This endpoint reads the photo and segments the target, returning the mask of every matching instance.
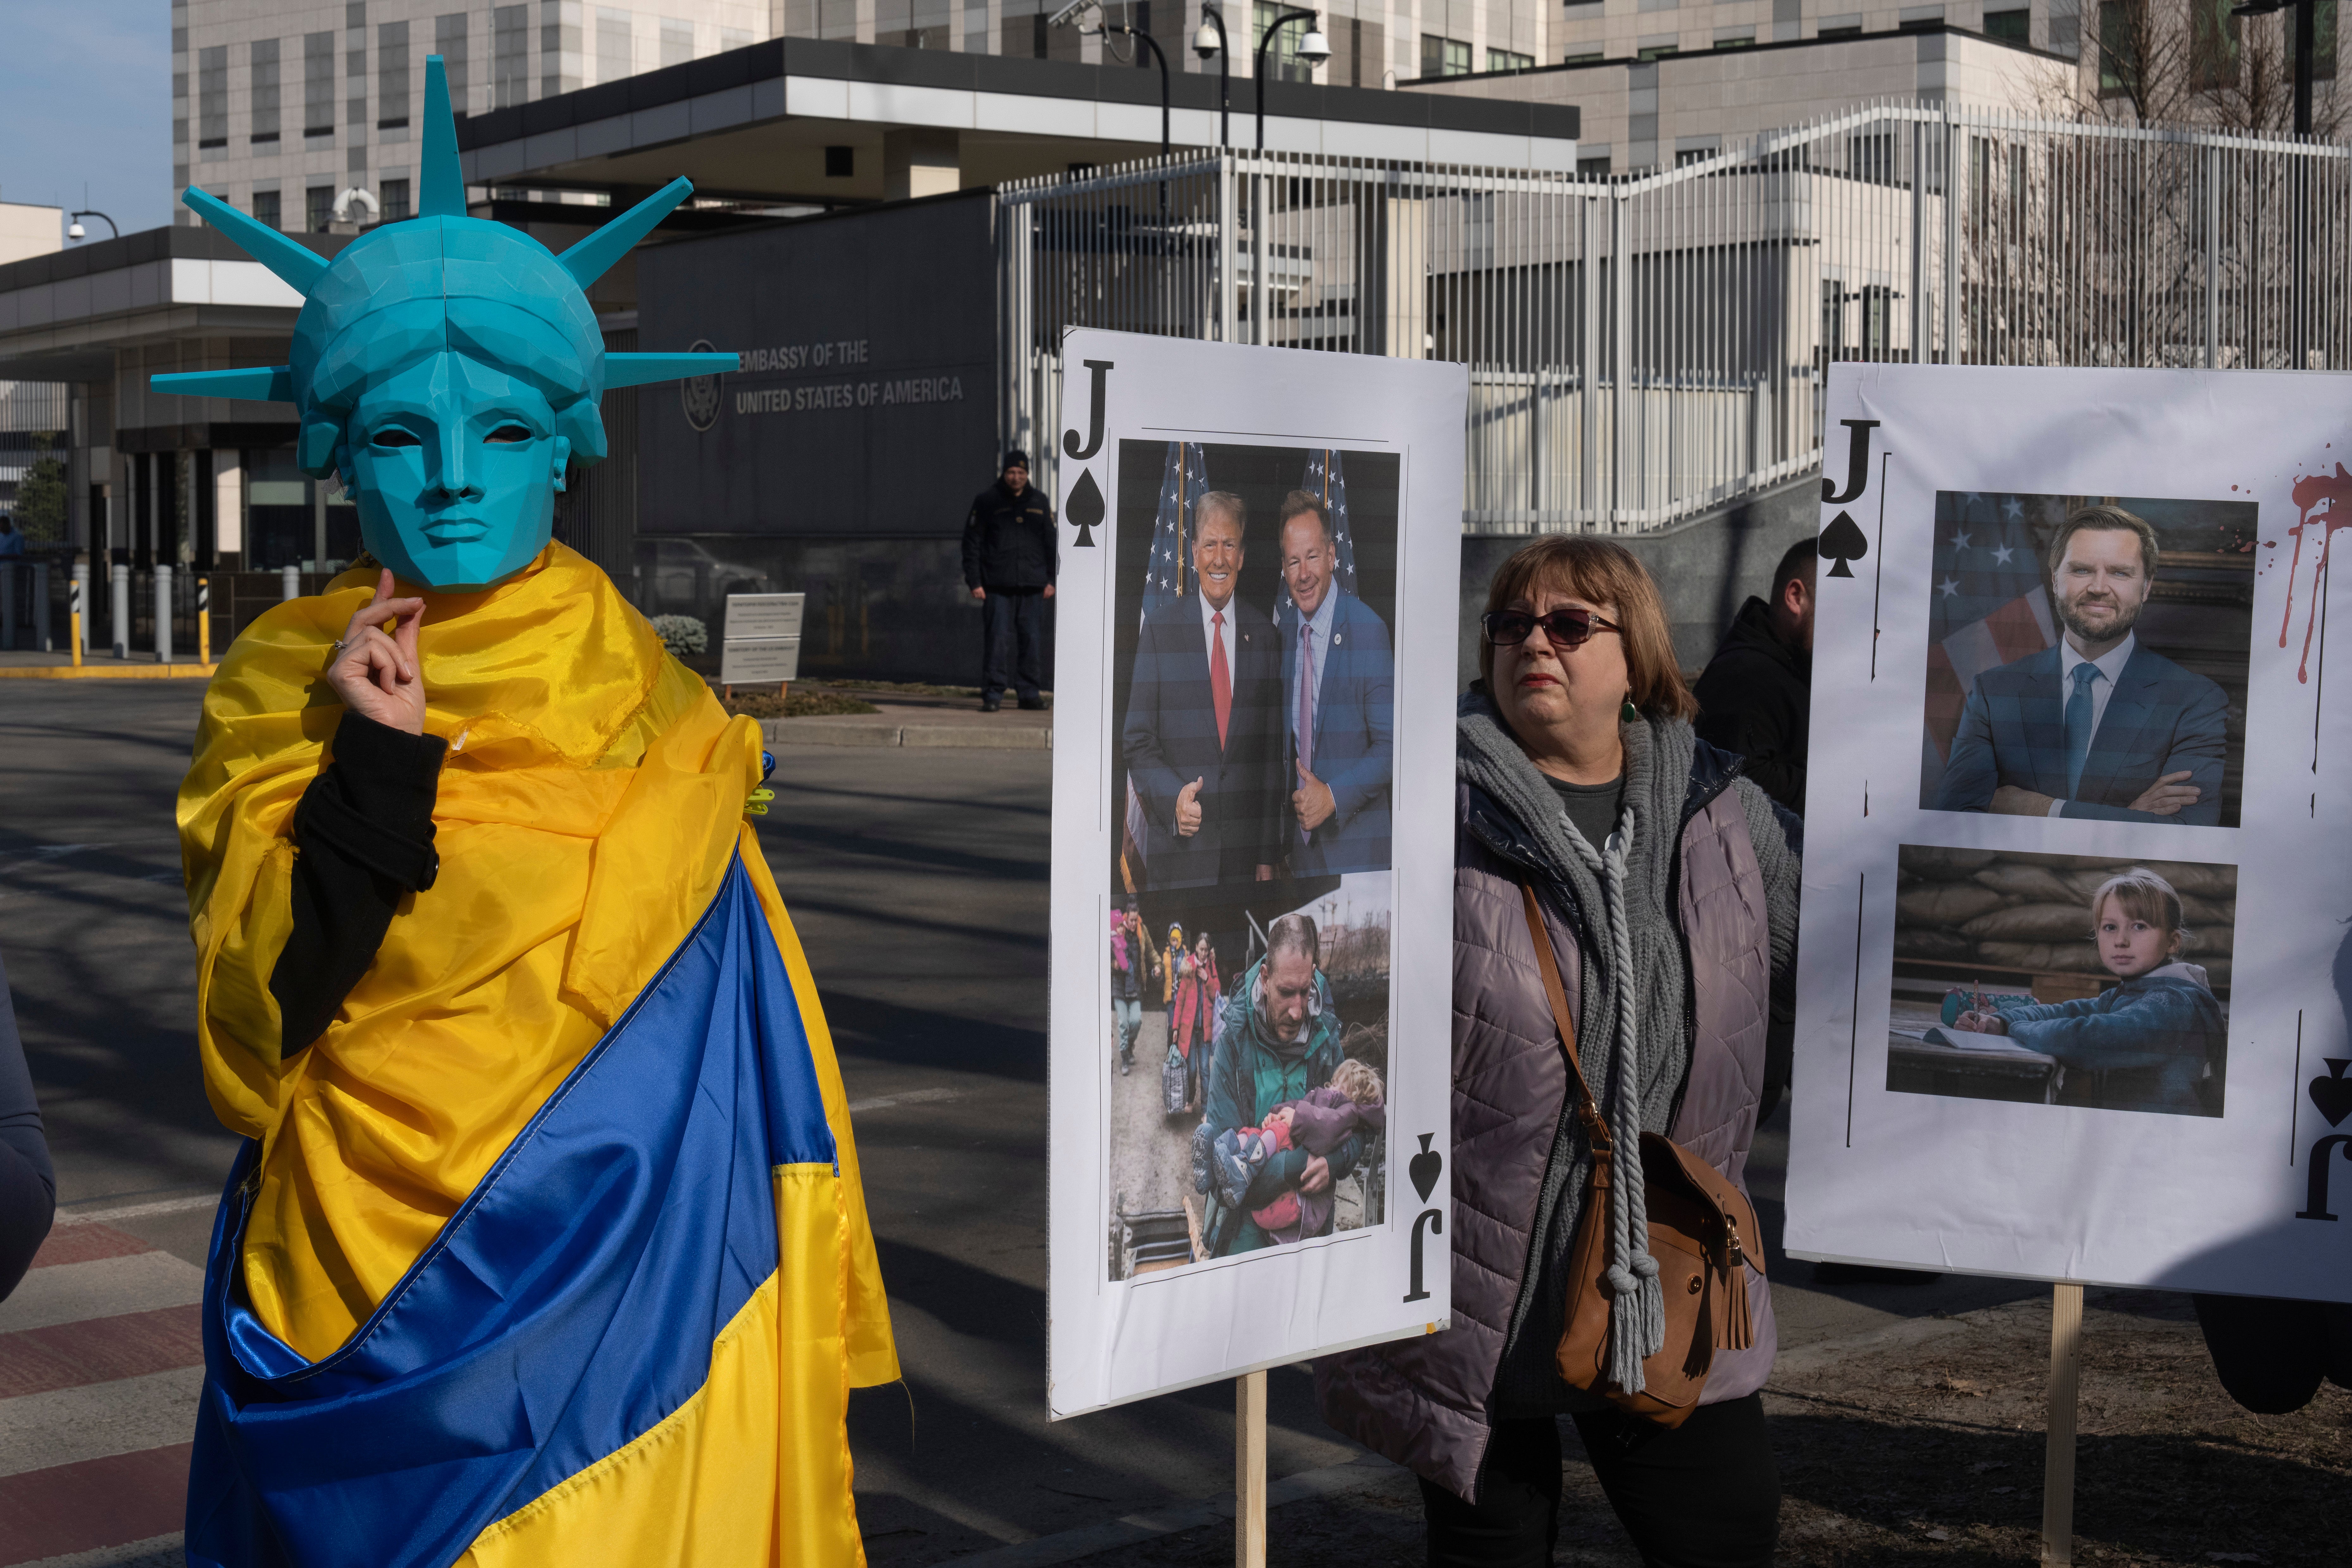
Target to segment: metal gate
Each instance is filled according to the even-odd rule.
[[[1861,110],[1637,179],[1605,180],[1486,168],[1234,152],[1004,186],[998,222],[1003,441],[1030,450],[1052,484],[1061,332],[1084,326],[1335,352],[1456,360],[1471,372],[1465,527],[1481,532],[1653,530],[1816,467],[1820,460],[1823,370],[1832,360],[2026,364],[2340,368],[2352,362],[2344,265],[2352,236],[2352,149],[2278,140],[2032,120],[1992,110],[1897,103]]]

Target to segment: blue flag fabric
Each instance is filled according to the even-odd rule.
[[[836,1156],[800,1009],[773,937],[740,858],[693,932],[642,994],[527,1125],[411,1270],[341,1350],[309,1363],[264,1328],[244,1300],[237,1267],[257,1145],[248,1141],[235,1165],[214,1236],[204,1306],[205,1380],[190,1485],[186,1555],[198,1568],[442,1567],[462,1555],[484,1529],[627,1446],[682,1406],[706,1384],[715,1339],[778,1267],[780,1234],[771,1173],[780,1166],[834,1164]]]

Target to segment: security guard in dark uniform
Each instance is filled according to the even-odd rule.
[[[962,534],[963,574],[983,614],[983,658],[981,707],[983,711],[998,711],[1005,687],[1014,686],[1022,710],[1042,709],[1041,682],[1046,600],[1052,598],[1057,565],[1055,512],[1049,501],[1030,484],[1027,454],[1018,449],[1007,452],[1000,479],[974,498]]]

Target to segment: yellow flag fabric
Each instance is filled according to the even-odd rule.
[[[705,683],[674,658],[595,565],[556,543],[519,576],[479,594],[427,594],[419,647],[429,731],[449,742],[434,814],[441,868],[434,888],[404,899],[374,962],[320,1039],[288,1057],[268,977],[290,930],[291,813],[329,755],[342,708],[322,679],[332,644],[373,591],[374,567],[347,572],[320,595],[273,607],[236,639],[212,683],[177,814],[199,962],[199,1039],[208,1095],[226,1125],[259,1143],[258,1179],[242,1259],[244,1283],[259,1322],[307,1359],[334,1352],[411,1267],[519,1131],[647,984],[709,905],[739,849],[794,985],[839,1160],[840,1239],[845,1262],[838,1351],[852,1386],[895,1380],[897,1363],[839,1073],[812,975],[741,805],[761,777],[757,725],[727,718]]]

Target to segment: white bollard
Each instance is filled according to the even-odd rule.
[[[170,565],[159,563],[153,567],[155,649],[160,662],[168,665],[173,662],[173,608],[172,587],[173,570]]]
[[[297,565],[289,563],[281,568],[281,601],[291,601],[301,596],[300,572]]]
[[[112,654],[117,658],[128,658],[131,624],[131,569],[126,563],[111,565],[110,573],[110,626]]]

